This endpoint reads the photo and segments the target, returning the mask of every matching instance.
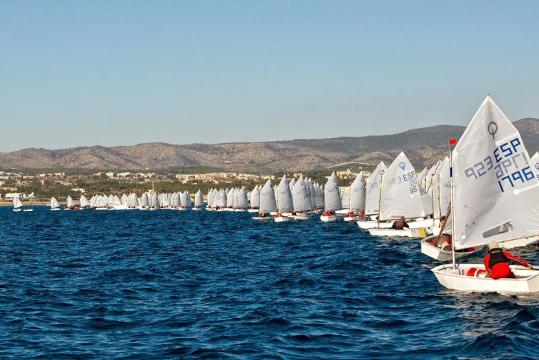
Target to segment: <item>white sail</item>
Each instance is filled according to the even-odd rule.
[[[384,163],[380,162],[374,171],[370,175],[367,180],[366,191],[366,199],[365,210],[366,214],[371,215],[379,213],[380,192],[381,181],[384,174],[387,169]]]
[[[535,173],[537,178],[539,179],[539,152],[537,152],[530,158],[530,162]]]
[[[191,206],[190,196],[188,192],[187,191],[183,191],[185,192],[180,193],[180,203],[181,207],[188,208],[192,207]]]
[[[361,172],[352,183],[350,187],[350,211],[360,212],[360,213],[365,211],[366,191],[366,182],[365,178]]]
[[[54,197],[52,197],[50,201],[50,208],[53,209],[59,208],[60,206],[56,198]]]
[[[440,202],[440,174],[441,166],[436,165],[432,167],[422,183],[423,189],[429,194],[432,208],[432,212],[435,218],[439,219],[441,215]]]
[[[459,249],[492,243],[497,243],[539,235],[539,182],[533,171],[528,155],[519,132],[498,107],[491,98],[486,97],[453,151],[453,175],[454,187],[452,208],[454,217],[453,232],[455,247]]]
[[[72,208],[75,207],[75,203],[73,199],[68,194],[66,201],[66,205],[68,208]]]
[[[438,177],[439,195],[437,199],[438,205],[437,207],[439,212],[434,214],[437,219],[444,215],[448,215],[448,210],[451,200],[451,188],[450,167],[449,158],[446,157],[442,163],[440,167],[437,175]]]
[[[404,153],[402,151],[387,169],[383,177],[382,184],[382,192],[380,208],[380,220],[387,220],[394,219],[403,216],[407,218],[415,218],[425,216],[423,205],[423,201],[419,187],[416,183],[416,173],[414,168]]]
[[[150,207],[154,208],[158,208],[160,207],[158,194],[155,192],[153,192],[150,197]]]
[[[15,197],[13,200],[13,208],[16,209],[17,209],[23,206],[23,205],[19,197]]]
[[[254,186],[256,187],[251,191],[250,200],[250,207],[253,209],[258,209],[260,204],[260,189],[258,186]]]
[[[246,191],[243,187],[236,192],[236,199],[237,197],[235,209],[247,209],[249,208],[249,204]]]
[[[425,168],[418,174],[416,182],[419,184],[423,185],[424,181],[425,183],[426,178],[428,175],[429,174],[428,169],[427,167],[423,167]],[[426,189],[426,188],[424,185],[423,187]]]
[[[296,181],[293,177],[289,182],[289,185],[288,183],[291,192],[292,192],[295,185]]]
[[[289,213],[293,211],[293,203],[292,196],[288,182],[285,175],[283,176],[279,184],[276,189],[276,201],[278,209],[281,213]]]
[[[82,208],[89,207],[90,205],[90,204],[87,199],[84,195],[81,195],[80,200],[80,205]]]
[[[142,194],[140,204],[141,202],[141,207],[146,208],[150,206],[149,196],[146,192]]]
[[[310,211],[312,208],[310,188],[306,183],[302,176],[295,182],[292,192],[293,208],[294,212],[301,212]]]
[[[339,186],[337,178],[335,172],[332,172],[331,176],[328,179],[324,187],[324,211],[334,211],[342,209],[342,205],[339,190]]]
[[[277,210],[277,206],[275,201],[275,197],[272,185],[270,180],[268,179],[264,186],[262,188],[260,192],[260,200],[259,213],[263,214],[267,214],[273,212]]]
[[[195,197],[194,206],[196,208],[201,208],[203,205],[203,198],[201,190],[199,190],[195,193]]]

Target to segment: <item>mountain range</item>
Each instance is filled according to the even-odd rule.
[[[316,170],[335,168],[356,167],[361,164],[374,165],[382,160],[388,164],[400,151],[404,151],[417,168],[432,164],[447,153],[447,140],[451,137],[459,137],[466,128],[462,126],[440,125],[410,130],[391,135],[318,139],[300,139],[283,141],[177,145],[164,143],[147,143],[130,146],[116,146],[112,147],[96,146],[54,150],[30,148],[6,153],[0,153],[0,168],[7,169],[84,169],[107,170],[143,170],[210,168],[220,170],[237,172],[268,173]],[[539,118],[524,118],[513,123],[519,130],[530,154],[539,150]]]

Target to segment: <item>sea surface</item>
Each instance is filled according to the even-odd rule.
[[[342,222],[327,224],[316,221],[288,223],[257,223],[246,213],[175,211],[52,211],[39,207],[32,213],[13,213],[10,208],[0,208],[0,359],[322,359],[403,358],[407,359],[508,358],[539,359],[539,298],[502,296],[493,294],[462,294],[442,289],[429,269],[437,264],[420,253],[418,241],[375,239],[360,231],[355,224]],[[529,260],[539,263],[534,246],[516,252]]]

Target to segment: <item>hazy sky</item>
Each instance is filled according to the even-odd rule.
[[[85,145],[124,145],[153,141],[177,143],[267,140],[384,134],[433,124],[466,124],[488,92],[511,119],[539,115],[539,1],[533,1],[252,1],[179,1],[110,1],[5,1],[0,1],[0,152],[29,147],[60,148]]]

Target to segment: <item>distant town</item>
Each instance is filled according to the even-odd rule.
[[[229,172],[187,173],[158,172],[104,171],[94,172],[82,171],[78,173],[72,170],[68,172],[56,171],[28,173],[13,171],[0,171],[0,199],[5,205],[18,197],[23,201],[39,203],[46,202],[53,196],[60,200],[64,200],[69,195],[77,199],[81,194],[90,195],[106,193],[121,194],[132,192],[141,195],[144,191],[153,190],[160,192],[171,192],[189,190],[192,194],[199,189],[206,193],[211,187],[216,189],[239,186],[250,188],[269,179],[276,180],[284,174],[254,174]],[[342,171],[337,171],[336,175],[344,186],[349,185],[361,170],[367,176],[370,172],[365,169],[347,169]],[[331,170],[302,174],[321,182],[330,175]],[[300,177],[299,173],[287,174],[287,176]]]

